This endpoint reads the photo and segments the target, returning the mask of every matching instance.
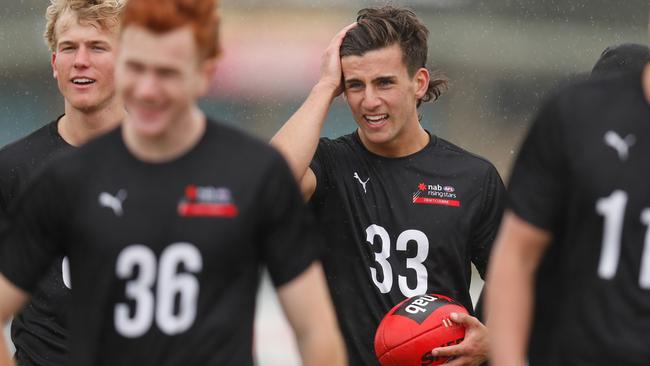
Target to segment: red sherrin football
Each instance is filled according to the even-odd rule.
[[[450,320],[450,313],[469,313],[463,306],[451,298],[437,294],[428,294],[409,298],[394,306],[384,317],[380,323],[376,332],[374,345],[377,358],[382,366],[428,366],[444,364],[448,357],[432,357],[431,350],[436,347],[451,345],[459,343],[464,339],[465,331],[464,327]]]

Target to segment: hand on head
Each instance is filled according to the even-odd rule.
[[[358,24],[355,22],[345,27],[335,35],[326,49],[322,57],[320,78],[318,83],[332,87],[335,91],[335,95],[341,94],[343,90],[342,85],[342,74],[340,56],[340,47],[345,36],[349,30],[355,27]]]

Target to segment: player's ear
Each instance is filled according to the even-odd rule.
[[[423,67],[418,69],[415,74],[413,79],[415,83],[416,87],[416,98],[419,100],[425,96],[429,86],[430,75],[428,69]]]
[[[51,64],[54,78],[57,79],[58,73],[56,65],[56,53],[54,52],[52,52],[51,60]]]
[[[201,96],[205,95],[208,91],[214,74],[216,70],[217,58],[211,58],[201,62],[199,73],[200,71],[199,89],[198,91]]]

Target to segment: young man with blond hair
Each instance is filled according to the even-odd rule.
[[[5,220],[8,210],[35,171],[47,164],[55,155],[75,148],[118,125],[125,114],[123,104],[116,94],[113,79],[114,65],[117,55],[117,43],[120,14],[123,8],[124,0],[52,0],[46,14],[47,24],[44,36],[52,55],[51,60],[53,75],[64,98],[64,114],[38,130],[0,150],[0,219]],[[61,256],[56,259],[45,277],[38,285],[29,304],[13,318],[11,331],[12,339],[16,349],[15,357],[19,365],[62,365],[66,363],[68,333],[66,316],[70,285],[67,258]]]

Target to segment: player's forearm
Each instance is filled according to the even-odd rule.
[[[274,136],[271,140],[271,144],[277,148],[284,156],[297,180],[301,180],[310,164],[317,148],[321,130],[327,115],[330,106],[336,94],[336,86],[323,83],[318,83],[313,89],[305,101],[302,105]]]
[[[524,270],[523,266],[510,258],[497,257],[496,252],[489,275],[486,304],[487,318],[490,331],[491,363],[495,365],[506,366],[524,366],[526,349],[530,324],[532,301],[532,274]]]
[[[7,341],[5,337],[3,332],[0,331],[0,366],[14,366],[14,363],[11,356],[7,345]]]
[[[314,329],[307,334],[303,334],[298,337],[298,347],[304,366],[342,366],[347,365],[347,359],[343,343],[337,331],[333,330],[329,331],[321,329]]]
[[[336,316],[329,295],[322,268],[320,264],[315,262],[299,276],[278,289],[278,296],[290,324],[295,334],[303,364],[309,366],[335,366],[346,365],[347,359],[345,348],[337,323]]]
[[[27,293],[14,285],[0,272],[0,366],[13,366],[14,364],[10,354],[4,334],[3,329],[6,324],[8,324],[12,316],[20,310],[27,301],[29,297]]]
[[[511,213],[506,213],[495,246],[489,269],[486,294],[486,315],[491,337],[490,344],[491,349],[490,359],[493,364],[507,366],[524,366],[531,316],[533,279],[540,254],[528,255],[526,250],[537,247],[532,244],[527,248],[526,244],[530,236],[526,226],[515,216]]]
[[[525,221],[509,210],[505,212],[489,268],[486,297],[486,309],[488,325],[491,337],[491,363],[500,366],[521,366],[525,364],[526,352],[528,342],[533,304],[533,291],[535,275],[542,256],[552,239],[552,234]]]

